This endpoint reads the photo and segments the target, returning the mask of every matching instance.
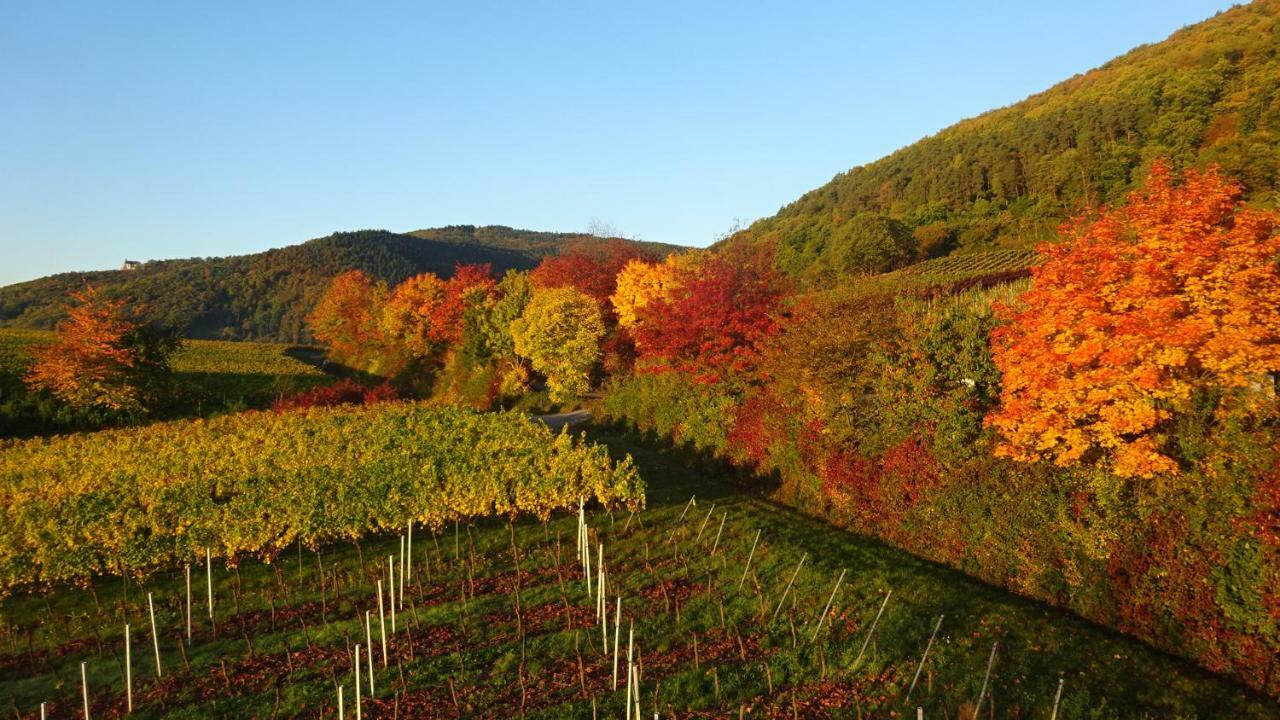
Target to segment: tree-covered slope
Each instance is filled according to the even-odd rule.
[[[1051,236],[1057,225],[1084,207],[1119,200],[1145,176],[1152,160],[1163,156],[1179,166],[1215,163],[1244,183],[1253,202],[1276,203],[1280,172],[1280,0],[1258,0],[1177,32],[1161,43],[1144,46],[1016,104],[959,123],[870,164],[844,172],[736,236],[738,240],[778,243],[780,267],[796,274],[814,276],[882,270],[885,262],[897,267],[916,258],[1007,247],[1024,247]],[[892,219],[898,235],[876,225]]]
[[[457,263],[490,263],[496,271],[533,268],[542,257],[600,240],[578,234],[539,232],[496,226],[451,226],[402,234],[379,230],[342,232],[296,245],[250,255],[147,262],[138,270],[65,273],[0,288],[0,327],[50,328],[63,316],[69,292],[90,283],[109,296],[121,296],[146,305],[161,322],[183,328],[189,337],[273,340],[295,342],[308,340],[303,321],[331,278],[353,268],[393,284],[421,271],[449,275]]]

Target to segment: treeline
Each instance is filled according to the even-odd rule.
[[[407,392],[481,408],[512,407],[547,408],[571,403],[610,376],[675,368],[713,378],[741,369],[751,345],[778,327],[780,306],[789,285],[772,267],[772,255],[750,249],[715,252],[692,250],[661,257],[630,244],[618,242],[548,257],[530,272],[509,271],[499,279],[489,265],[459,265],[449,278],[422,272],[392,287],[354,269],[335,278],[306,320],[311,334],[327,346],[330,361],[375,382],[387,380]]]
[[[1167,41],[1138,49],[1014,105],[960,123],[868,165],[849,170],[738,234],[734,241],[777,244],[779,267],[792,274],[813,278],[881,270],[918,259],[1005,247],[1027,247],[1053,236],[1058,224],[1083,208],[1120,201],[1146,175],[1154,159],[1167,158],[1177,167],[1217,164],[1244,184],[1246,197],[1264,203],[1274,198],[1280,177],[1280,1],[1259,0],[1173,34]]]
[[[601,240],[573,233],[545,233],[501,227],[451,226],[403,234],[377,230],[338,233],[297,245],[250,255],[146,262],[137,270],[67,273],[0,288],[0,326],[49,329],[66,316],[70,294],[91,285],[106,298],[128,300],[131,305],[145,308],[151,320],[191,338],[272,340],[283,342],[309,342],[304,318],[330,280],[341,273],[356,268],[375,280],[394,284],[423,271],[448,276],[456,264],[488,264],[498,271],[533,268],[542,258],[581,245],[598,244]],[[637,242],[638,247],[659,246]]]

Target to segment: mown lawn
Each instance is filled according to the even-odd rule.
[[[394,534],[280,556],[270,565],[245,560],[237,571],[213,562],[214,621],[208,618],[204,566],[192,566],[193,640],[185,645],[185,584],[182,569],[140,584],[105,578],[90,588],[13,596],[0,605],[0,708],[26,718],[38,717],[42,701],[50,717],[81,717],[80,663],[85,663],[93,718],[119,716],[125,707],[123,625],[131,625],[134,714],[140,717],[336,717],[337,685],[343,685],[346,718],[355,718],[353,646],[365,646],[365,611],[375,646],[374,697],[368,697],[368,668],[362,672],[363,717],[624,717],[627,632],[634,622],[642,714],[666,717],[914,717],[917,705],[927,717],[968,717],[982,694],[981,717],[1050,717],[1061,680],[1060,717],[1277,717],[1280,708],[1259,696],[1115,634],[774,505],[689,463],[687,458],[608,430],[594,430],[595,438],[635,457],[649,485],[647,509],[633,515],[588,509],[594,565],[603,542],[608,592],[608,630],[603,637],[575,550],[576,516],[449,527],[436,537],[415,528],[412,574],[393,634],[387,614],[387,661],[382,660],[376,581],[386,583],[388,556],[398,556],[401,541]],[[617,596],[623,597],[619,689],[613,687],[614,620]],[[153,594],[164,677],[157,680],[146,595]],[[905,697],[938,616],[943,620],[909,704]],[[842,570],[845,576],[820,629],[815,625]]]

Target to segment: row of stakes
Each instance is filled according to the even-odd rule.
[[[588,593],[596,595],[596,610],[607,654],[608,649],[607,604],[605,591],[607,576],[605,569],[603,543],[598,543],[598,562],[596,590],[592,592],[592,574],[589,534],[583,502],[579,499],[577,551]],[[632,720],[633,701],[635,720],[642,718],[637,667],[639,650],[634,641],[634,622],[629,620],[627,659],[627,696],[625,702],[627,720]],[[909,704],[944,618],[940,613],[929,637],[903,703]],[[881,603],[852,665],[856,667],[864,656],[893,593],[890,587]],[[999,643],[995,641],[992,645],[979,694],[972,715],[976,718],[985,700]],[[824,621],[828,616],[847,571],[842,568],[822,612],[818,617],[810,642],[816,641]],[[617,690],[617,678],[622,597],[618,596],[615,605],[615,629],[613,651],[613,687]],[[770,621],[777,619],[807,557],[805,552],[793,572]],[[762,532],[758,528],[738,583],[739,590],[748,576]],[[689,499],[667,540],[670,544],[690,509],[696,504],[696,494]],[[1050,719],[1056,720],[1065,680],[1059,679]],[[709,556],[715,556],[727,517],[727,510],[723,515]],[[714,502],[701,524],[693,542],[700,540],[715,509]],[[923,707],[916,707],[917,719],[923,718]],[[655,706],[654,719],[659,720],[661,711]]]
[[[400,536],[399,583],[396,582],[396,557],[389,556],[386,576],[390,602],[385,602],[382,578],[375,582],[382,666],[388,667],[386,622],[389,614],[392,635],[397,632],[396,610],[403,607],[406,579],[412,576],[412,552],[413,524],[409,521],[406,535]],[[589,528],[586,518],[584,501],[579,498],[576,550],[588,596],[594,596],[604,652],[609,653],[607,586],[608,576],[604,559],[604,543],[598,543],[596,566],[593,571]],[[634,620],[628,620],[628,632],[625,705],[627,720],[641,719],[640,677],[638,672],[640,651],[634,640]],[[363,648],[369,697],[374,695],[374,649],[371,611],[364,612],[365,642]],[[615,597],[612,654],[612,684],[615,691],[618,686],[622,596]],[[128,623],[124,624],[126,711],[133,712],[132,654],[131,629]],[[909,704],[943,621],[939,614],[905,696],[904,704]],[[353,657],[355,720],[362,720],[362,646],[356,643]],[[148,607],[156,676],[159,681],[163,675],[152,593],[148,592]],[[890,588],[882,600],[853,665],[857,665],[865,654],[893,592]],[[979,695],[974,705],[975,718],[984,703],[999,644],[997,640],[992,645]],[[842,570],[816,623],[810,642],[815,642],[848,570]],[[185,568],[187,643],[192,641],[191,568],[189,564]],[[214,615],[211,550],[206,548],[206,576],[208,617],[212,620]],[[777,619],[807,557],[806,552],[800,559],[785,588],[772,617]],[[80,669],[84,720],[91,720],[86,664],[82,661]],[[738,584],[741,589],[749,573],[763,531],[757,530]],[[344,685],[336,687],[338,720],[345,720]],[[669,537],[670,542],[696,500],[694,495],[687,503]],[[1056,720],[1064,683],[1060,678],[1054,700],[1050,720]],[[710,555],[715,556],[727,517],[727,511],[722,517]],[[700,539],[715,509],[714,503],[700,526],[695,543]],[[40,720],[46,720],[46,703],[40,703]],[[923,718],[923,707],[917,707],[917,718]],[[659,718],[659,710],[655,707],[654,717]]]
[[[399,584],[396,583],[396,555],[387,555],[387,574],[390,602],[383,602],[383,580],[378,579],[378,626],[384,667],[388,665],[387,638],[387,610],[389,605],[392,634],[396,633],[396,605],[404,609],[404,582],[413,575],[413,520],[409,522],[406,536],[400,536],[401,550],[399,554]],[[124,623],[124,695],[125,711],[133,713],[133,646],[129,624]],[[156,632],[155,602],[151,592],[147,592],[147,613],[151,621],[151,645],[155,652],[156,680],[164,679],[164,667],[160,661],[160,634]],[[369,668],[369,695],[374,694],[374,646],[372,642],[371,611],[365,610],[365,654]],[[205,547],[205,571],[206,595],[210,621],[214,618],[214,567],[211,549]],[[84,720],[90,720],[90,704],[88,688],[87,662],[81,662],[81,698],[83,705]],[[185,567],[187,593],[186,612],[187,643],[192,643],[191,616],[191,564]],[[355,645],[356,719],[360,720],[361,713],[360,692],[360,644]],[[40,720],[47,720],[47,702],[40,702]],[[342,688],[338,687],[338,716],[342,718]]]

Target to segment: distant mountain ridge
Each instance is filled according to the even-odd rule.
[[[1143,180],[1154,158],[1167,158],[1178,167],[1214,163],[1243,183],[1251,201],[1274,206],[1280,197],[1280,0],[1256,0],[1175,32],[1165,41],[1143,46],[1015,104],[958,123],[869,164],[850,169],[730,238],[729,242],[776,244],[779,266],[797,276],[815,279],[883,269],[865,267],[866,246],[914,237],[913,258],[889,254],[891,264],[950,254],[1025,247],[1054,236],[1057,225],[1084,207],[1118,201]],[[887,219],[900,225],[899,235],[883,232],[868,239],[866,228]]]
[[[147,306],[157,320],[183,329],[188,338],[271,340],[285,342],[309,342],[304,320],[332,277],[355,268],[392,284],[418,273],[433,272],[447,277],[458,263],[490,263],[496,272],[534,267],[543,257],[610,241],[583,234],[530,231],[506,227],[460,225],[398,233],[382,230],[339,232],[299,244],[248,255],[149,261],[134,269],[63,273],[0,288],[0,327],[49,328],[64,316],[68,294],[88,283],[112,297],[124,297]],[[676,246],[623,240],[664,254]]]

